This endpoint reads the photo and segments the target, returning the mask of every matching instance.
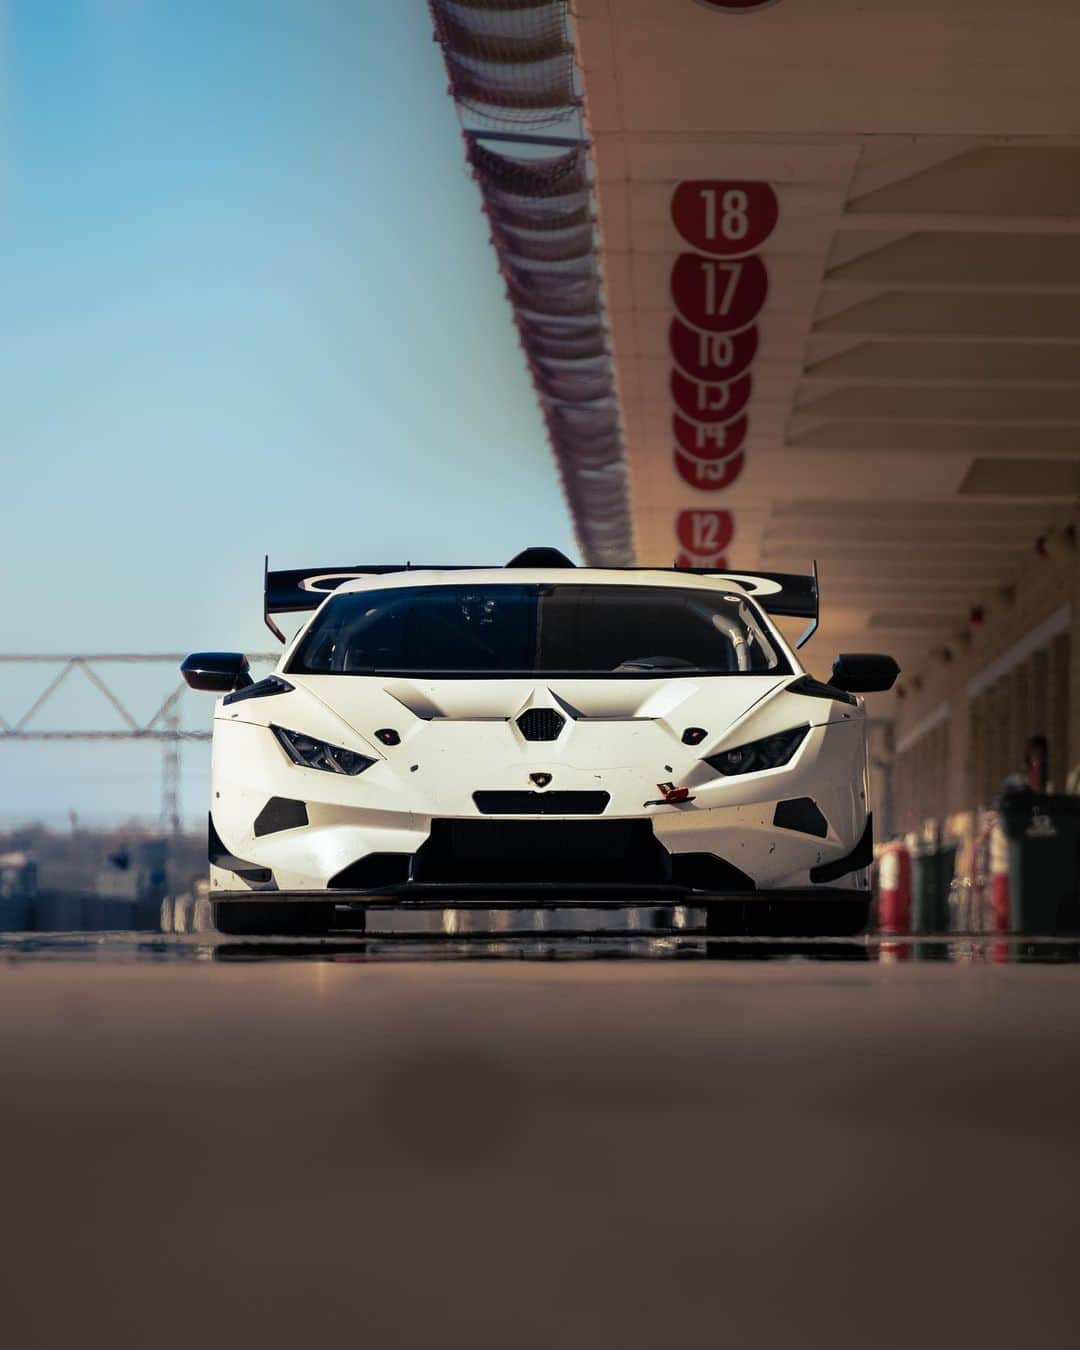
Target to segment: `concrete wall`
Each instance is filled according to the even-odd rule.
[[[962,634],[944,635],[926,656],[921,668],[904,671],[896,706],[895,827],[901,831],[920,830],[926,823],[989,806],[1006,773],[1022,771],[1025,741],[1034,734],[1045,734],[1050,742],[1050,775],[1055,788],[1063,790],[1067,774],[1080,758],[1080,557],[1073,532],[1062,529],[1046,540],[1046,557],[1033,553],[1016,585],[977,600],[984,614],[982,623],[970,623]]]

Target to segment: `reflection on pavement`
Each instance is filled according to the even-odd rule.
[[[781,938],[707,935],[706,912],[702,907],[654,904],[602,910],[583,907],[369,911],[366,929],[356,929],[356,913],[340,908],[340,924],[330,936],[314,938],[241,938],[221,935],[214,929],[208,902],[187,897],[118,910],[80,897],[53,894],[0,908],[0,956],[8,959],[197,962],[316,961],[328,962],[491,961],[781,961],[978,964],[1060,964],[1080,961],[1080,939],[1013,937],[998,935],[953,933],[903,938],[870,933],[854,938]]]
[[[1065,964],[1080,962],[1080,942],[1052,939],[966,938],[953,935],[901,940],[872,937],[838,939],[715,938],[697,934],[675,933],[642,935],[575,930],[556,932],[475,933],[465,936],[440,936],[427,933],[393,933],[308,939],[279,938],[239,939],[208,933],[186,935],[125,932],[93,933],[49,933],[29,932],[0,934],[0,960],[190,963],[319,962],[331,963],[509,961],[572,962],[605,961],[845,962],[890,964],[927,963],[962,965]]]

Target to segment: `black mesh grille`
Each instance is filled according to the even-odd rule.
[[[654,836],[650,820],[544,821],[437,819],[433,821],[429,838],[414,858],[412,880],[423,883],[529,882],[658,884],[670,881],[670,858]]]
[[[609,803],[609,793],[602,791],[557,791],[541,792],[508,790],[504,791],[476,791],[472,796],[478,809],[482,814],[547,815],[602,814]]]
[[[517,720],[517,725],[524,739],[531,742],[554,741],[559,737],[565,724],[565,718],[553,708],[532,708],[525,711]]]

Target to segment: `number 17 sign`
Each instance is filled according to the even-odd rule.
[[[678,314],[694,328],[712,333],[733,333],[748,327],[755,319],[765,303],[768,290],[768,272],[758,256],[727,261],[705,257],[695,253],[683,253],[677,258],[671,272],[671,295]]]

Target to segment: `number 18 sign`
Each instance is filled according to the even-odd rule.
[[[717,256],[738,256],[754,251],[764,243],[775,229],[779,216],[779,205],[775,191],[769,183],[760,181],[689,180],[679,183],[673,195],[671,205],[672,221],[680,234],[695,250]]]

